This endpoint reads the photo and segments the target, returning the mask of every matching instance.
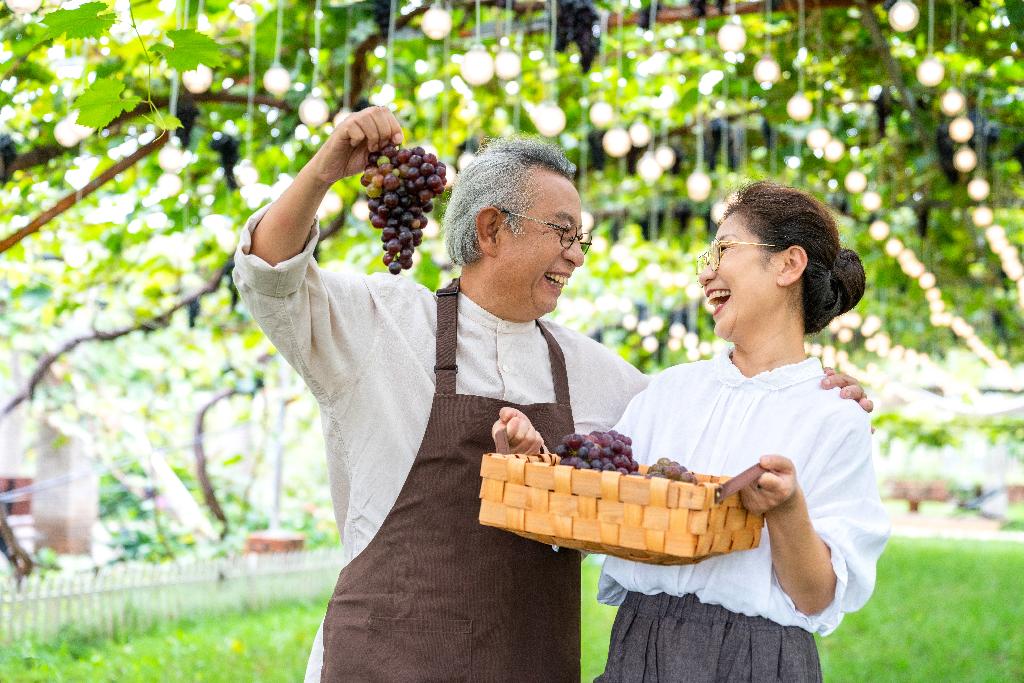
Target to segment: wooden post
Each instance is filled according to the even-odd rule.
[[[92,528],[98,517],[98,477],[93,468],[92,460],[88,457],[86,445],[78,436],[63,434],[45,418],[40,422],[37,473],[36,480],[39,485],[51,480],[56,484],[33,494],[32,510],[35,527],[39,535],[39,546],[51,548],[60,554],[90,554]]]

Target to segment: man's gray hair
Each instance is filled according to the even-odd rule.
[[[465,266],[478,260],[481,256],[476,231],[476,219],[478,212],[487,207],[500,207],[516,213],[525,213],[531,204],[531,197],[535,194],[530,186],[532,169],[541,169],[553,172],[573,181],[576,169],[558,146],[533,137],[511,137],[488,140],[475,158],[458,176],[445,210],[443,221],[446,247],[451,260],[455,265]],[[510,228],[517,233],[522,229],[514,216],[507,216]]]

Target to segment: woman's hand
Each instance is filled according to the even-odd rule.
[[[499,412],[499,418],[492,427],[492,436],[495,440],[495,444],[497,449],[497,435],[501,430],[505,430],[509,446],[512,453],[525,454],[540,454],[544,447],[543,439],[526,416],[519,410],[509,407],[503,407]]]
[[[841,389],[840,396],[845,399],[855,400],[865,412],[871,413],[873,410],[873,403],[868,397],[865,391],[857,379],[849,375],[837,373],[834,369],[827,367],[823,369],[826,376],[821,383],[821,387],[825,389],[837,388]]]
[[[780,455],[765,455],[760,458],[759,464],[769,472],[763,473],[757,481],[740,492],[742,503],[750,511],[756,513],[768,513],[774,510],[785,506],[794,500],[798,487],[795,467],[792,461]]]

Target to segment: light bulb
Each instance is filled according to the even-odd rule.
[[[33,13],[40,8],[42,4],[42,0],[6,0],[6,4],[7,6],[13,14],[20,16]]]
[[[982,201],[987,198],[990,192],[990,185],[984,178],[974,178],[967,184],[967,192],[970,198],[975,201]]]
[[[727,207],[726,202],[719,200],[714,203],[710,212],[712,221],[716,224],[720,224],[725,214]]]
[[[434,40],[441,40],[448,36],[452,27],[452,20],[450,12],[443,7],[435,4],[424,13],[421,24],[421,28],[425,35]]]
[[[992,209],[987,206],[982,205],[972,209],[972,221],[977,227],[984,228],[991,226],[994,220],[994,215]]]
[[[182,81],[184,86],[190,93],[199,94],[206,92],[211,87],[213,80],[213,73],[211,69],[203,64],[199,64],[196,68],[182,73]]]
[[[836,162],[840,160],[845,152],[845,145],[840,140],[833,138],[824,146],[824,156],[827,161],[832,162]]]
[[[582,230],[585,234],[589,234],[593,229],[595,222],[593,214],[585,210],[581,212],[581,226]]]
[[[489,52],[482,46],[477,45],[464,54],[461,69],[461,74],[464,80],[471,85],[476,86],[482,85],[490,81],[494,74],[494,62]]]
[[[674,151],[669,145],[660,145],[655,152],[655,158],[664,170],[667,170],[675,164],[676,156]]]
[[[508,49],[502,49],[496,56],[494,62],[495,74],[501,79],[506,81],[515,79],[521,73],[521,60],[518,54]]]
[[[270,93],[279,97],[287,93],[291,86],[291,77],[287,69],[278,63],[271,66],[265,73],[263,77],[263,87]]]
[[[811,117],[813,110],[811,103],[802,92],[791,97],[787,103],[787,113],[795,121],[804,121]]]
[[[926,271],[918,278],[918,282],[922,289],[928,290],[935,286],[936,282],[935,274]]]
[[[643,154],[638,162],[637,167],[638,173],[644,181],[651,183],[659,179],[664,170],[653,152],[648,151]]]
[[[646,146],[650,142],[652,135],[651,129],[647,125],[642,122],[635,122],[630,127],[628,132],[633,146],[640,147]]]
[[[919,64],[916,72],[919,82],[927,87],[933,87],[939,84],[944,78],[944,67],[935,57],[928,57]]]
[[[941,96],[940,106],[943,113],[947,116],[953,117],[961,113],[966,108],[966,99],[962,92],[955,88],[950,88]]]
[[[706,200],[710,194],[712,183],[711,179],[705,172],[697,170],[688,176],[686,181],[687,193],[691,200],[700,202]]]
[[[236,165],[233,170],[233,174],[239,187],[247,187],[258,182],[259,176],[257,169],[250,160],[246,159]]]
[[[613,157],[619,158],[625,156],[633,145],[628,132],[624,129],[616,127],[609,130],[605,133],[602,139],[602,145],[606,153]]]
[[[746,35],[742,25],[733,21],[727,21],[719,30],[717,34],[718,43],[721,49],[726,52],[738,52],[742,50],[746,42]]]
[[[187,161],[186,152],[175,143],[164,145],[158,154],[158,164],[162,170],[168,173],[178,173],[185,165]]]
[[[333,121],[333,125],[336,127],[341,124],[342,121],[349,116],[353,112],[349,109],[344,107],[335,114]]]
[[[867,177],[860,171],[855,170],[849,172],[844,179],[844,185],[847,191],[854,194],[862,192],[867,188]]]
[[[755,79],[760,83],[775,83],[779,81],[781,77],[781,69],[778,63],[769,55],[765,55],[755,64],[753,72]]]
[[[916,5],[908,0],[899,0],[889,9],[888,18],[890,24],[893,29],[899,32],[904,32],[909,31],[916,27],[920,17],[920,13]]]
[[[176,173],[164,173],[158,178],[157,185],[157,191],[165,197],[171,197],[180,194],[183,187],[183,181]]]
[[[806,140],[808,146],[815,150],[824,150],[825,146],[830,142],[832,138],[830,132],[824,127],[819,126],[810,130],[807,135]]]
[[[77,112],[75,112],[57,123],[54,129],[54,136],[58,143],[65,147],[72,147],[79,144],[82,140],[90,135],[94,130],[89,127],[77,124]]]
[[[302,123],[311,128],[316,128],[327,122],[330,116],[329,108],[326,102],[322,97],[315,95],[309,95],[300,104],[298,114]]]
[[[882,199],[879,193],[872,191],[866,191],[863,195],[861,199],[862,206],[866,211],[871,212],[877,211],[882,206]]]
[[[566,123],[566,117],[564,111],[556,104],[552,102],[549,102],[540,104],[531,114],[531,118],[535,126],[540,134],[546,137],[553,137],[558,135],[564,130]]]
[[[881,241],[887,238],[890,232],[890,227],[888,223],[880,219],[872,222],[869,227],[869,234],[875,241]]]
[[[977,164],[977,154],[969,147],[963,147],[957,151],[954,155],[953,161],[955,168],[961,172],[966,173],[974,170]]]
[[[355,218],[360,221],[367,221],[370,217],[370,211],[368,206],[368,202],[364,199],[360,198],[353,203],[351,211]]]
[[[611,105],[606,102],[600,101],[594,103],[590,108],[589,115],[591,123],[598,128],[605,128],[612,122],[614,115],[614,111]]]
[[[965,143],[973,137],[974,131],[974,126],[971,120],[964,116],[959,116],[949,122],[949,132],[950,138],[956,142]]]

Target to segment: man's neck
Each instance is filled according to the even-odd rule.
[[[460,279],[460,292],[489,313],[508,322],[532,322],[532,318],[525,319],[508,308],[510,297],[507,293],[495,289],[493,285],[494,278],[481,270],[472,266],[464,267]]]

